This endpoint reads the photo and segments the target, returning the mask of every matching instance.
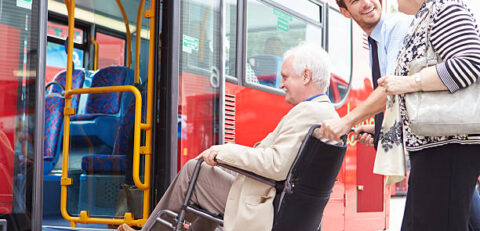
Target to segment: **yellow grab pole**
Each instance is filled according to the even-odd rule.
[[[126,29],[126,33],[127,51],[127,61],[126,65],[129,69],[131,65],[131,36],[128,18],[125,11],[123,6],[120,0],[116,0],[116,2],[122,14],[123,19],[125,24]]]
[[[63,148],[62,166],[61,189],[61,208],[60,208],[62,216],[67,220],[71,221],[71,218],[67,210],[67,187],[73,183],[71,178],[68,178],[69,154],[69,145],[70,123],[70,115],[74,114],[74,110],[71,106],[71,96],[67,97],[66,95],[65,99],[64,118],[64,125]],[[72,64],[73,59],[74,21],[74,12],[75,0],[65,0],[65,4],[67,8],[68,14],[68,41],[67,64],[66,82],[65,91],[67,92],[71,90],[72,82],[73,62]],[[75,226],[75,223],[72,223],[72,226]]]
[[[144,196],[149,199],[149,193],[147,196],[147,193],[150,187],[151,158],[151,133],[152,119],[153,97],[153,80],[154,55],[155,43],[154,45],[155,37],[155,30],[154,32],[155,24],[154,16],[155,8],[155,1],[151,1],[151,9],[146,12],[146,17],[150,18],[150,29],[149,52],[149,59],[148,80],[147,97],[147,122],[141,127],[146,129],[146,144],[142,150],[142,154],[145,154],[145,166],[144,183],[141,181],[139,172],[140,160],[140,155],[134,155],[133,160],[133,179],[135,184],[139,189],[144,190]],[[141,24],[138,23],[141,18],[137,16],[137,40],[135,71],[137,75],[137,61],[139,56],[139,52],[140,38],[138,35],[138,29]],[[144,208],[148,208],[148,204],[144,203]],[[140,5],[138,14],[140,12],[140,8],[144,9]],[[145,0],[141,0],[143,1],[139,4],[143,4]],[[144,209],[144,214],[146,210],[149,209]]]
[[[67,12],[69,15],[70,13],[70,1],[68,0],[64,0],[65,6],[66,4]]]
[[[97,70],[98,68],[98,55],[99,51],[98,50],[99,48],[98,43],[94,38],[92,35],[90,38],[92,43],[94,44],[94,66],[93,70]]]
[[[126,213],[124,219],[94,218],[90,217],[87,211],[81,211],[79,217],[73,217],[68,214],[67,207],[67,202],[66,198],[67,194],[67,186],[72,184],[71,179],[67,178],[68,168],[68,149],[64,149],[64,161],[62,164],[62,179],[61,183],[62,187],[61,196],[61,211],[63,216],[66,220],[71,222],[73,227],[77,223],[83,223],[112,224],[119,225],[123,223],[126,223],[130,225],[141,226],[145,223],[148,217],[144,215],[142,219],[134,220],[130,213]],[[136,87],[129,85],[125,86],[118,86],[104,87],[86,88],[72,89],[65,92],[65,98],[70,98],[76,94],[96,94],[100,93],[123,92],[129,91],[133,93],[135,98],[135,103],[134,136],[134,155],[139,156],[140,146],[141,113],[142,99],[140,91]],[[69,130],[65,130],[65,134],[69,137]],[[69,120],[70,113],[65,118]],[[65,141],[65,135],[64,137],[64,143]]]
[[[141,42],[141,29],[143,12],[145,1],[146,0],[141,0],[139,6],[137,14],[136,36],[135,59],[134,79],[134,82],[138,84],[139,82],[139,73],[140,69],[139,69]]]
[[[144,185],[147,187],[144,191],[144,195],[143,216],[144,218],[148,217],[149,211],[150,182],[151,168],[151,153],[152,147],[151,143],[152,131],[152,119],[153,97],[153,87],[154,65],[155,33],[155,1],[151,1],[151,5],[150,9],[146,15],[150,20],[149,60],[148,66],[147,91],[147,107],[146,114],[147,112],[146,125],[147,125],[146,132],[145,153],[144,151],[145,159],[145,172],[144,174],[145,178]]]
[[[147,91],[147,115],[146,122],[148,129],[146,135],[146,146],[149,151],[151,150],[151,135],[152,131],[151,130],[152,125],[153,91],[153,82],[154,70],[155,62],[154,64],[155,36],[155,1],[151,1],[151,8],[149,12],[150,22],[150,29],[149,52],[148,75],[147,84],[148,82]]]

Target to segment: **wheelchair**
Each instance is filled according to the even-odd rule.
[[[328,201],[346,152],[347,146],[346,142],[348,134],[343,136],[341,144],[334,145],[325,143],[313,136],[314,131],[322,125],[317,124],[311,127],[308,132],[290,169],[286,179],[283,181],[275,181],[241,169],[224,164],[218,163],[218,166],[231,170],[269,185],[276,188],[276,194],[273,204],[275,213],[274,218],[273,231],[310,230],[321,230],[321,222],[324,209]],[[156,220],[156,222],[160,223],[175,231],[190,230],[190,223],[184,220],[186,213],[190,212],[211,221],[223,226],[223,221],[221,215],[217,215],[192,205],[190,201],[199,173],[203,159],[200,159],[196,165],[186,193],[186,198],[182,207],[179,213],[168,210],[162,210]],[[162,218],[162,215],[170,216],[173,220],[174,224]]]

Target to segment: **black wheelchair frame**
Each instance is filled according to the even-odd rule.
[[[342,136],[342,144],[336,145],[325,143],[313,136],[314,131],[322,125],[318,124],[312,126],[309,130],[288,173],[287,178],[283,181],[276,181],[242,169],[219,163],[218,166],[231,170],[259,181],[276,188],[277,192],[273,204],[275,213],[274,218],[273,231],[309,230],[319,230],[324,209],[328,201],[337,176],[342,165],[347,146],[347,135]],[[189,202],[193,192],[203,159],[200,159],[196,165],[187,191],[185,200],[181,210],[178,214],[169,210],[162,210],[156,220],[158,222],[166,226],[175,231],[186,230],[190,230],[190,223],[185,221],[186,212],[190,212],[219,224],[223,226],[223,222],[222,217],[196,207]],[[176,224],[173,224],[168,221],[163,219],[161,215],[166,215],[171,216]]]

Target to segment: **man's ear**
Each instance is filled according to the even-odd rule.
[[[313,78],[312,80],[312,74],[311,70],[307,69],[305,69],[303,75],[303,79],[304,85],[308,85],[311,81],[312,83]]]
[[[352,18],[351,14],[350,13],[346,8],[340,7],[340,11],[344,17],[348,18]]]

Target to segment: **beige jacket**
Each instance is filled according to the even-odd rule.
[[[320,123],[326,119],[340,118],[339,117],[327,96],[323,95],[311,101],[301,103],[292,108],[282,119],[273,132],[272,132],[260,142],[255,145],[254,148],[235,144],[228,144],[219,146],[217,160],[221,163],[223,163],[253,172],[259,175],[276,180],[284,180],[287,175],[301,144],[309,129],[312,125]],[[246,177],[239,174],[235,180],[231,188],[229,193],[224,216],[224,231],[243,231],[247,230],[258,231],[271,231],[273,223],[273,201],[275,194],[275,188]]]

